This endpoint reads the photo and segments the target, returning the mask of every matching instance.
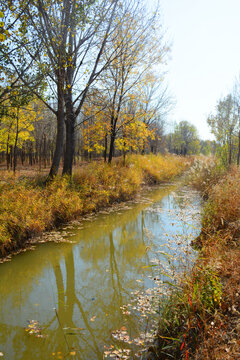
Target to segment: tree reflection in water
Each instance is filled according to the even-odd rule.
[[[76,235],[70,239],[77,244],[45,244],[38,246],[34,252],[27,252],[16,257],[12,262],[1,265],[0,270],[0,338],[1,350],[5,355],[6,359],[42,360],[58,358],[66,355],[65,359],[72,359],[69,353],[75,354],[74,359],[92,360],[102,359],[104,346],[110,342],[112,331],[125,325],[132,337],[138,333],[140,325],[139,319],[122,313],[120,307],[130,302],[136,289],[143,290],[151,285],[148,276],[152,274],[151,262],[153,251],[165,242],[164,233],[173,229],[171,225],[166,223],[169,219],[162,210],[181,206],[171,196],[167,197],[176,186],[166,186],[148,194],[149,200],[139,204],[132,204],[131,208],[107,215],[98,215],[94,221],[84,221],[82,230],[71,229]],[[33,319],[39,321],[47,338],[37,338],[26,333],[24,329],[27,325],[27,320]],[[143,278],[141,284],[135,281]],[[148,208],[151,202],[155,203],[152,207]],[[151,230],[151,237],[147,229]]]

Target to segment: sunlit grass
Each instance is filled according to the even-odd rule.
[[[183,172],[189,164],[188,160],[172,156],[165,157],[158,155],[147,155],[145,156],[136,155],[128,157],[126,165],[122,165],[121,161],[116,161],[111,165],[100,162],[94,162],[76,169],[73,175],[72,179],[57,177],[49,185],[43,186],[43,180],[38,175],[29,177],[20,176],[16,177],[6,172],[2,173],[0,179],[0,192],[1,196],[0,213],[0,254],[4,255],[6,248],[12,248],[21,246],[25,240],[32,236],[53,228],[57,225],[76,218],[81,215],[93,211],[97,211],[101,208],[110,205],[114,202],[127,200],[133,197],[140,189],[144,182],[149,184],[158,183],[169,180]]]
[[[149,183],[156,183],[161,182],[168,181],[180,174],[189,166],[190,166],[192,162],[191,158],[187,158],[170,155],[168,156],[158,156],[151,154],[152,155],[138,156],[131,156],[128,161],[134,166],[142,172],[146,182]]]
[[[237,167],[233,167],[211,190],[209,196],[209,200],[205,207],[204,215],[203,220],[203,225],[205,229],[209,232],[215,231],[225,227],[230,223],[239,220],[240,216],[240,175],[239,171]]]
[[[230,355],[234,357],[239,355],[239,347],[237,344],[237,332],[235,332],[235,324],[240,315],[235,311],[239,304],[239,295],[240,291],[239,280],[240,256],[239,244],[240,212],[240,174],[238,166],[233,166],[227,169],[222,168],[214,160],[215,164],[208,158],[203,165],[198,163],[196,169],[191,169],[192,175],[190,178],[194,186],[200,189],[203,195],[206,195],[207,201],[204,205],[202,223],[202,230],[201,234],[194,243],[201,249],[201,262],[216,272],[222,284],[222,296],[220,309],[214,313],[211,320],[205,323],[200,333],[200,339],[196,344],[196,359],[204,358],[206,360],[215,358],[228,359]],[[220,293],[215,289],[214,296]]]
[[[187,179],[189,184],[201,192],[203,197],[207,198],[209,193],[214,185],[216,185],[226,171],[219,163],[215,157],[209,156],[210,157],[203,156],[195,157],[194,162],[189,171]]]

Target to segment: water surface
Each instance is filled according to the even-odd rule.
[[[67,230],[68,238],[75,242],[63,244],[48,243],[38,245],[34,251],[28,251],[12,258],[12,262],[0,264],[0,353],[4,353],[2,359],[14,360],[21,359],[27,360],[70,359],[103,360],[104,345],[111,344],[113,330],[126,326],[130,335],[134,336],[139,330],[140,322],[136,317],[124,314],[120,308],[131,301],[136,291],[143,291],[152,286],[153,266],[155,261],[166,262],[166,258],[161,252],[167,252],[172,255],[171,262],[175,261],[179,248],[189,249],[190,238],[196,236],[199,231],[199,214],[200,204],[198,195],[185,188],[180,189],[175,185],[165,185],[143,195],[138,203],[126,203],[124,207],[108,214],[106,210],[96,216],[87,218],[79,225]],[[26,330],[31,320],[37,320],[37,330],[35,334],[30,334]],[[42,330],[38,333],[38,325]]]

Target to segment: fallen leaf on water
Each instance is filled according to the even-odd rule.
[[[127,328],[124,326],[123,326],[119,329],[122,331],[127,331]]]
[[[36,320],[30,320],[29,322],[28,320],[28,325],[26,329],[25,327],[25,331],[28,332],[29,335],[34,335],[35,337],[42,338],[47,337],[47,335],[43,335],[42,332],[42,328],[40,326],[39,322]]]
[[[76,351],[71,351],[70,354],[71,356],[75,356],[76,355]]]
[[[96,316],[93,316],[90,320],[90,321],[94,322],[96,318]]]

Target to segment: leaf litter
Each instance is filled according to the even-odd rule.
[[[130,303],[121,307],[122,312],[126,319],[126,315],[138,319],[139,329],[137,336],[131,335],[127,328],[127,325],[112,331],[112,344],[108,346],[104,345],[104,357],[107,359],[142,359],[155,339],[158,329],[159,317],[161,310],[161,302],[166,300],[175,286],[180,287],[182,283],[182,273],[187,271],[193,262],[195,257],[195,253],[190,246],[191,242],[196,235],[188,230],[191,226],[188,224],[194,220],[198,222],[200,218],[198,209],[191,204],[191,196],[186,189],[183,195],[177,200],[183,203],[180,211],[168,210],[168,214],[175,219],[170,223],[173,225],[180,223],[187,227],[187,234],[178,233],[174,234],[165,233],[166,242],[160,245],[161,249],[155,249],[155,257],[150,260],[150,264],[142,268],[153,270],[151,275],[146,276],[153,282],[153,286],[143,290],[136,290],[131,293],[132,297]],[[147,238],[151,238],[152,235],[150,229],[144,229]],[[151,206],[148,211],[164,212],[164,210],[160,208],[155,209]],[[144,280],[141,279],[135,279],[140,286]],[[174,198],[178,198],[177,193]]]

